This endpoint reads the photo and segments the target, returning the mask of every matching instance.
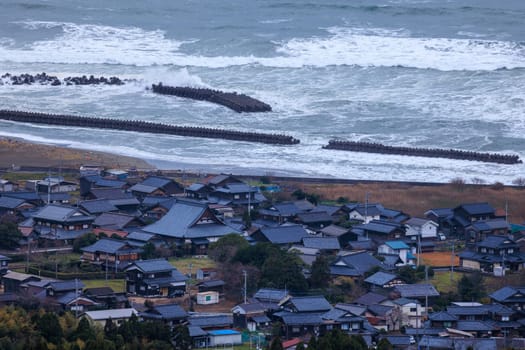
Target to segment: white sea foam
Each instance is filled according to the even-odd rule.
[[[45,28],[61,28],[62,32],[52,39],[35,42],[27,47],[21,48],[13,48],[9,40],[0,42],[0,60],[25,63],[112,64],[143,66],[168,65],[219,68],[231,66],[256,64],[269,67],[288,67],[295,68],[307,66],[322,67],[337,65],[353,65],[367,67],[381,66],[388,67],[398,66],[447,71],[454,70],[493,70],[503,68],[525,68],[525,46],[520,43],[505,41],[456,38],[427,38],[411,37],[408,31],[401,29],[334,27],[326,29],[327,35],[305,38],[295,38],[289,41],[276,43],[276,57],[240,56],[216,56],[212,57],[184,54],[180,49],[183,44],[196,41],[180,41],[167,38],[165,32],[160,30],[146,30],[135,27],[119,27],[61,22],[19,22],[25,29],[34,30]]]
[[[389,34],[385,30],[379,35],[375,33],[368,34],[361,28],[347,28],[335,27],[327,29],[331,35],[327,37],[301,38],[293,39],[283,44],[278,48],[278,52],[295,58],[304,65],[320,66],[335,65],[382,66],[388,67],[399,66],[447,71],[454,70],[494,70],[500,68],[518,68],[525,67],[525,48],[522,44],[513,42],[465,39],[439,38],[426,38],[408,37],[401,35],[398,30]]]

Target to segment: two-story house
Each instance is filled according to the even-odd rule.
[[[104,266],[112,271],[115,270],[121,270],[134,261],[138,260],[142,251],[140,248],[129,244],[125,241],[112,239],[103,238],[91,245],[81,248],[82,253],[81,260],[89,262],[93,264]]]
[[[412,254],[411,249],[407,244],[402,241],[396,240],[398,241],[388,241],[378,246],[378,254],[384,256],[395,256],[395,263],[392,265],[398,266],[411,265],[415,265],[416,257]]]
[[[74,239],[89,231],[95,218],[94,216],[88,214],[79,208],[52,204],[48,204],[33,215],[34,226],[33,224],[34,231],[40,235],[40,239],[50,241],[56,244],[71,244]]]
[[[480,203],[468,203],[462,204],[452,209],[452,216],[450,219],[450,233],[460,238],[464,238],[466,229],[470,225],[476,221],[489,220],[495,218],[495,210],[489,203],[484,202]]]
[[[406,230],[406,236],[413,240],[417,240],[418,238],[422,240],[431,239],[436,239],[438,235],[438,229],[439,225],[435,222],[431,220],[427,219],[417,218],[411,218],[405,222]]]
[[[525,254],[521,253],[518,244],[506,236],[487,236],[484,240],[476,244],[474,250],[465,250],[459,254],[460,262],[460,267],[488,272],[493,272],[499,268],[502,275],[506,270],[514,272],[523,270],[525,261]]]
[[[159,220],[154,223],[142,228],[142,231],[160,236],[168,242],[178,245],[188,252],[194,254],[206,254],[208,245],[216,241],[223,236],[232,233],[240,233],[237,230],[227,225],[217,217],[207,204],[185,199],[177,199],[170,209],[168,213]]]
[[[352,230],[357,236],[366,239],[370,239],[378,243],[382,243],[390,240],[394,240],[402,238],[405,234],[405,229],[404,225],[397,223],[388,221],[380,220],[373,220],[365,224],[355,225]]]
[[[153,259],[149,260],[135,261],[125,269],[126,275],[126,292],[142,296],[159,296],[172,297],[185,295],[186,287],[186,282],[188,278],[181,273],[165,259]]]

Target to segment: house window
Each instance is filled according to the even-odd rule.
[[[443,323],[443,326],[447,328],[451,328],[452,326],[452,322],[448,321],[447,321]]]
[[[481,253],[486,253],[487,251],[488,250],[484,247],[483,246],[480,250]]]
[[[474,321],[475,320],[475,316],[473,315],[467,315],[466,318],[466,320],[470,321]]]
[[[87,224],[83,224],[82,227],[83,229],[87,229],[88,227],[88,225]]]
[[[299,333],[300,331],[300,327],[295,326],[293,327],[292,328],[292,332],[295,333]]]
[[[356,330],[360,328],[360,327],[359,323],[352,323],[351,328],[352,326],[352,330]]]
[[[343,323],[342,325],[341,323],[341,329],[343,330],[347,330],[349,329],[349,325],[347,323]]]
[[[507,253],[509,254],[513,254],[514,253],[514,249],[512,248],[508,248]]]
[[[333,329],[333,325],[327,325],[326,329],[328,330],[328,331]]]
[[[509,316],[502,316],[501,320],[504,321],[509,321]]]
[[[73,225],[69,225],[71,226],[68,226],[69,231],[70,230],[74,230],[74,226]]]
[[[412,313],[416,313],[417,311],[417,307],[415,308],[410,308],[410,312]]]
[[[234,199],[240,199],[240,197],[237,193],[235,196],[234,194]]]

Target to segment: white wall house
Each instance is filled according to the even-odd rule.
[[[405,223],[406,227],[406,236],[416,240],[418,235],[422,238],[420,239],[436,238],[438,234],[438,229],[439,225],[435,222],[431,220],[419,218],[411,218]]]
[[[402,241],[388,241],[378,246],[378,254],[383,255],[397,255],[401,261],[395,266],[401,266],[409,264],[412,265],[414,264],[416,259],[411,252],[410,248],[407,244]]]

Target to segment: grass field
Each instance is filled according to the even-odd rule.
[[[189,274],[190,270],[190,264],[191,266],[191,272],[193,276],[198,269],[205,268],[212,268],[216,266],[214,261],[206,257],[199,258],[193,257],[186,257],[184,258],[170,258],[168,259],[171,264],[175,266],[178,270],[184,274]]]
[[[82,280],[86,287],[84,288],[89,288],[108,287],[112,288],[114,292],[124,292],[125,290],[125,280],[123,279],[114,279],[106,280],[102,279],[104,280]]]
[[[453,278],[451,281],[451,275],[450,271],[439,271],[434,274],[433,279],[429,279],[429,283],[433,284],[440,293],[457,292],[457,283],[462,277],[464,273],[453,271]]]

